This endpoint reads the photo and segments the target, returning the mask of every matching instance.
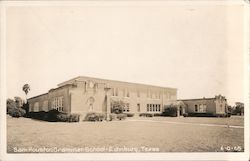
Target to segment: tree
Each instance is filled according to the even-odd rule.
[[[26,112],[21,108],[19,107],[20,103],[19,105],[20,102],[17,103],[16,101],[18,100],[19,102],[20,100],[19,98],[21,97],[15,97],[15,100],[11,99],[7,99],[7,112],[6,110],[7,114],[8,114],[13,117],[20,117],[24,116]]]
[[[26,95],[26,104],[27,102],[27,95],[30,90],[30,88],[29,84],[26,84],[22,87],[24,88],[22,88]]]
[[[238,102],[236,102],[235,105],[235,110],[236,112],[235,113],[240,115],[244,115],[244,103]]]
[[[169,116],[176,117],[177,115],[177,107],[178,109],[177,105],[172,103],[173,104],[165,105],[162,113],[163,116]]]
[[[17,108],[22,108],[23,106],[23,100],[21,99],[22,98],[17,96],[15,97],[14,98],[16,105]]]
[[[125,107],[125,103],[121,100],[117,101],[111,100],[111,113],[116,113],[117,114],[122,113]]]

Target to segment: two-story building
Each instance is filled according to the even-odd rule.
[[[29,111],[37,112],[38,111],[47,111],[55,109],[61,112],[70,113],[79,113],[84,117],[88,112],[109,113],[111,112],[111,107],[112,101],[123,101],[125,104],[124,112],[135,113],[133,114],[146,113],[161,113],[165,104],[176,101],[177,97],[177,89],[173,88],[161,87],[157,86],[126,82],[110,80],[88,77],[79,76],[70,80],[60,83],[57,88],[49,90],[48,93],[33,97],[28,99],[29,105]]]

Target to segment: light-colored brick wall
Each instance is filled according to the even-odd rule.
[[[222,98],[220,98],[214,97],[216,98],[208,99],[198,99],[192,100],[194,99],[186,100],[181,100],[187,105],[186,110],[189,113],[195,113],[195,105],[197,105],[199,107],[200,104],[206,104],[207,108],[206,109],[206,113],[210,113],[215,115],[216,114],[225,114],[226,112],[226,107],[227,103],[226,99]]]
[[[78,113],[84,115],[89,112],[99,112],[101,113],[106,112],[107,109],[110,111],[110,107],[107,108],[107,102],[106,97],[108,93],[110,100],[121,100],[129,104],[129,112],[134,113],[142,113],[147,112],[147,104],[160,104],[162,112],[164,105],[172,101],[176,101],[177,95],[177,89],[173,88],[166,88],[148,85],[130,83],[100,79],[90,78],[81,77],[81,79],[73,79],[65,83],[60,84],[58,88],[50,90],[47,95],[44,95],[37,97],[29,99],[30,105],[32,107],[35,102],[39,102],[39,110],[47,111],[52,109],[52,102],[55,97],[64,97],[64,112],[69,113]],[[113,89],[118,89],[118,96],[112,94]],[[140,107],[140,111],[138,111],[138,103]],[[150,113],[156,113],[161,111],[155,111]],[[107,94],[106,89],[109,89]],[[34,109],[31,107],[31,111]],[[46,105],[48,106],[46,110]],[[129,95],[126,94],[129,93]]]
[[[201,100],[187,100],[183,101],[187,106],[185,110],[187,111],[185,112],[191,113],[195,113],[195,105],[197,105],[199,107],[200,104],[206,104],[207,108],[206,109],[206,113],[208,113],[215,114],[216,112],[216,108],[215,103],[213,99],[209,100],[203,99],[199,99]]]

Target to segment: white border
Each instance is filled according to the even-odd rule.
[[[0,21],[1,27],[0,33],[1,37],[0,50],[1,48],[1,55],[0,59],[1,65],[1,80],[0,84],[1,94],[1,141],[1,159],[4,160],[28,160],[26,161],[35,160],[84,160],[249,160],[249,91],[249,35],[249,4],[243,0],[235,0],[225,1],[219,0],[215,1],[180,1],[182,0],[174,1],[168,1],[160,0],[156,1],[144,0],[137,0],[133,1],[129,0],[110,1],[106,0],[102,1],[68,1],[63,1],[0,1],[0,11],[1,17]],[[120,6],[141,5],[145,6],[174,5],[186,5],[190,3],[200,5],[244,5],[245,15],[244,19],[245,19],[244,31],[245,35],[244,48],[245,55],[244,60],[244,72],[245,76],[244,80],[245,94],[244,92],[245,107],[244,132],[245,152],[241,153],[231,153],[229,152],[225,153],[221,152],[187,153],[89,153],[81,154],[77,153],[71,154],[70,153],[64,154],[7,154],[6,151],[6,113],[5,109],[6,105],[6,79],[6,61],[5,63],[6,55],[6,49],[5,51],[6,43],[6,31],[5,23],[6,21],[5,13],[7,7],[14,6],[77,6],[81,5],[88,6],[97,6],[95,5],[108,6],[113,5]]]

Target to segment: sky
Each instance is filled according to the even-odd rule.
[[[30,97],[45,93],[50,89],[55,87],[62,82],[78,76],[86,76],[131,82],[142,83],[177,88],[178,92],[177,98],[182,99],[210,97],[220,94],[225,95],[231,105],[236,101],[243,102],[244,94],[243,82],[244,78],[243,39],[243,7],[238,5],[178,5],[141,5],[141,3],[126,5],[110,5],[108,1],[106,5],[99,5],[59,6],[30,6],[8,7],[6,13],[6,75],[7,97],[12,98],[16,96],[26,97],[21,87],[27,83],[32,87],[28,95]]]

